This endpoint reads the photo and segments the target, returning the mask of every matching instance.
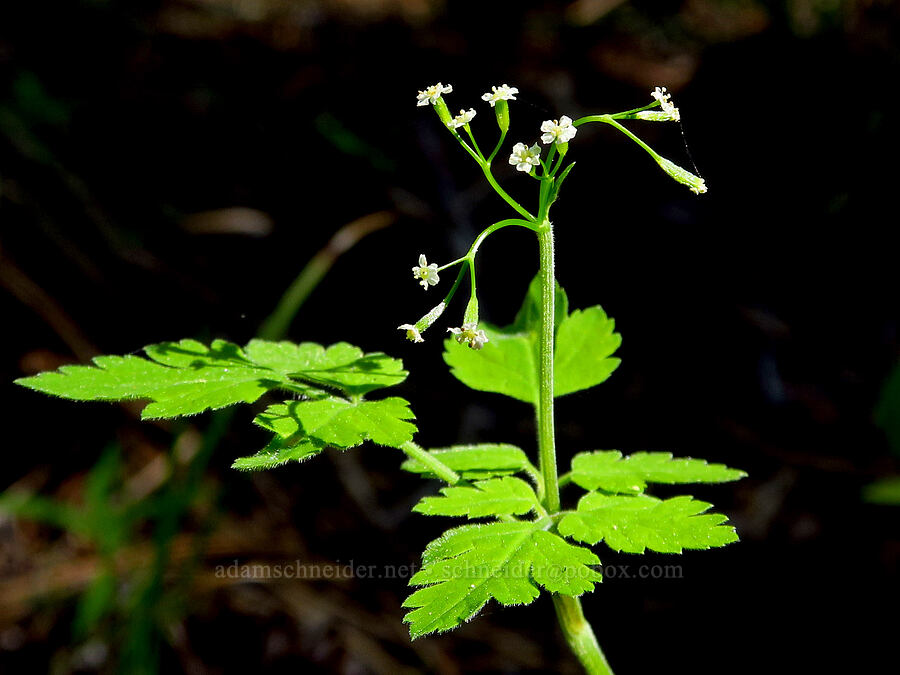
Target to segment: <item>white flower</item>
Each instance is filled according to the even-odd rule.
[[[543,122],[540,128],[543,133],[540,140],[545,144],[554,143],[566,143],[572,139],[578,130],[572,124],[572,119],[564,115],[558,120],[548,120]]]
[[[439,82],[438,83],[418,92],[417,99],[417,106],[424,106],[430,104],[434,105],[441,96],[445,93],[451,93],[453,90],[452,85],[445,86]]]
[[[471,108],[468,111],[460,110],[460,114],[455,117],[447,123],[447,126],[452,129],[456,129],[469,124],[476,115],[476,111]]]
[[[529,172],[540,163],[540,155],[541,149],[537,143],[530,147],[523,143],[516,143],[509,158],[509,164],[514,165],[518,171]]]
[[[482,100],[490,103],[491,107],[494,107],[496,103],[501,100],[517,100],[515,96],[519,91],[516,87],[510,87],[506,84],[499,86],[491,86],[492,91],[482,95]]]
[[[434,286],[440,281],[436,263],[428,264],[425,254],[419,254],[419,265],[412,267],[414,278],[419,280],[424,289],[427,290],[429,285]]]
[[[465,323],[459,328],[447,328],[448,331],[456,336],[455,338],[459,344],[467,343],[471,349],[479,350],[482,349],[485,343],[489,342],[489,338],[486,335],[484,330],[479,330],[476,323]]]
[[[673,121],[680,121],[680,113],[678,109],[671,101],[671,95],[667,92],[666,87],[656,87],[655,89],[651,94],[652,97],[659,102],[661,110],[668,116],[667,119]],[[641,118],[645,119],[649,118]]]
[[[410,324],[404,324],[399,326],[398,325],[398,329],[407,331],[406,334],[407,339],[415,343],[425,342],[418,329],[414,325]]]

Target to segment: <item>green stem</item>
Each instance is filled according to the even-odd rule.
[[[498,194],[515,210],[528,221],[535,222],[535,217],[510,196],[497,182],[491,172],[490,162],[485,161],[480,163],[483,172],[489,183]]]
[[[590,675],[614,675],[598,643],[595,635],[589,623],[584,616],[579,598],[554,594],[553,601],[560,626],[569,646],[579,659],[586,672]]]
[[[432,473],[451,485],[458,483],[461,479],[460,475],[435,457],[434,455],[412,441],[407,441],[400,449],[408,456],[413,459],[418,461],[428,467]]]
[[[541,323],[539,339],[539,394],[537,410],[537,421],[539,456],[539,469],[543,478],[544,490],[543,501],[548,512],[553,513],[560,509],[560,501],[555,446],[554,411],[554,328],[555,306],[554,245],[552,224],[545,218],[538,232],[540,259],[541,297]]]
[[[542,220],[537,232],[539,242],[541,291],[541,318],[539,338],[539,393],[536,413],[539,451],[539,468],[544,488],[542,498],[543,505],[552,521],[561,510],[560,489],[555,448],[554,409],[554,328],[556,287],[554,269],[554,246],[553,229],[548,217],[551,197],[547,193],[552,180],[542,180],[541,211]],[[578,598],[554,594],[553,599],[559,623],[568,644],[589,675],[613,675],[611,670],[600,648],[591,626],[585,618]]]

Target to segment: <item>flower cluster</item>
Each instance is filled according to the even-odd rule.
[[[696,194],[703,194],[707,189],[703,178],[688,171],[660,155],[616,120],[637,119],[657,121],[680,121],[680,114],[665,87],[656,87],[651,93],[654,102],[640,108],[621,113],[581,117],[577,122],[565,115],[540,123],[540,143],[551,146],[545,158],[541,158],[542,148],[539,143],[516,142],[507,160],[519,172],[525,173],[541,181],[539,217],[546,217],[547,210],[556,198],[560,187],[574,164],[562,167],[568,144],[577,134],[578,126],[588,122],[599,122],[611,125],[640,145],[672,179],[687,186]],[[510,124],[509,101],[515,101],[519,90],[506,84],[495,85],[480,97],[492,107],[500,132],[500,137],[493,151],[488,155],[482,152],[475,140],[470,124],[477,114],[475,108],[463,109],[454,117],[442,95],[454,92],[452,86],[439,82],[418,92],[417,106],[432,105],[440,120],[481,168],[494,188],[524,219],[518,222],[533,229],[536,218],[498,186],[491,173],[492,162],[505,141]],[[412,267],[413,277],[425,290],[440,283],[440,271],[465,262],[472,277],[472,292],[460,327],[448,329],[458,343],[468,345],[471,349],[480,350],[490,341],[485,331],[478,328],[478,302],[475,287],[475,268],[474,257],[481,240],[496,229],[514,223],[516,218],[494,224],[480,235],[466,256],[441,267],[427,261],[425,255],[419,255],[418,265]],[[444,300],[414,324],[405,323],[397,327],[413,342],[424,342],[423,333],[437,320],[453,297],[466,271],[463,267]],[[458,131],[464,129],[471,145]],[[539,175],[534,171],[543,168]]]

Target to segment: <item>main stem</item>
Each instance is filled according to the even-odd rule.
[[[539,465],[544,487],[543,502],[549,514],[560,511],[560,501],[555,446],[554,405],[554,326],[555,304],[554,243],[552,224],[545,218],[538,230],[540,261],[541,295],[541,323],[539,345],[539,397],[537,409],[537,419],[539,458]]]
[[[557,594],[553,594],[553,601],[560,626],[571,649],[576,655],[587,673],[591,675],[614,675],[600,647],[590,624],[585,618],[579,598]]]
[[[541,290],[541,323],[539,345],[539,395],[536,413],[537,421],[539,453],[539,468],[543,481],[543,504],[550,515],[560,512],[560,496],[555,447],[554,406],[554,367],[555,299],[554,242],[552,225],[545,214],[537,230],[539,242]],[[567,642],[589,675],[613,675],[591,627],[585,618],[579,598],[554,593],[553,600],[560,626]]]

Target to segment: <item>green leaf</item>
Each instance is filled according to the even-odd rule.
[[[558,397],[594,386],[605,381],[618,366],[622,360],[610,357],[621,344],[621,336],[614,332],[615,321],[609,318],[601,307],[595,306],[582,310],[576,310],[563,321],[559,327],[555,352],[554,373],[554,395]]]
[[[447,631],[472,618],[492,598],[504,605],[530,604],[539,594],[541,586],[551,592],[576,596],[593,589],[594,583],[601,581],[601,574],[588,566],[599,564],[599,560],[590,550],[570,544],[557,535],[543,529],[549,524],[545,519],[533,522],[500,522],[465,526],[447,531],[443,536],[429,544],[423,555],[423,567],[410,579],[410,586],[424,586],[410,595],[402,605],[412,609],[403,620],[409,624],[412,639],[431,633]]]
[[[541,308],[541,279],[539,273],[531,281],[525,297],[519,310],[513,322],[506,330],[512,333],[537,333],[540,325]],[[555,318],[554,323],[556,330],[568,315],[569,304],[567,294],[557,281],[555,300]]]
[[[283,388],[312,397],[325,395],[297,379],[338,387],[353,395],[401,381],[407,376],[401,362],[378,353],[366,355],[350,345],[339,343],[327,349],[308,343],[296,346],[287,343],[251,342],[247,353],[235,344],[216,339],[209,348],[193,339],[150,345],[144,349],[149,359],[132,355],[95,357],[92,366],[64,366],[57,371],[17,380],[18,384],[46,393],[76,400],[103,400],[148,399],[152,401],[143,411],[142,418],[167,418],[198,413],[242,402],[251,403],[273,388]]]
[[[538,372],[534,341],[530,334],[510,333],[503,331],[483,322],[479,327],[484,329],[489,341],[481,350],[472,350],[449,337],[445,342],[444,360],[451,368],[451,374],[472,389],[503,394],[527,403],[534,403],[538,396]]]
[[[272,342],[261,340],[253,340],[244,348],[251,361],[270,368],[286,376],[306,380],[315,384],[335,387],[351,394],[364,394],[376,389],[395,385],[404,381],[408,374],[403,368],[402,361],[379,352],[366,354],[359,348],[344,342],[336,343],[326,349],[315,343]]]
[[[617,493],[641,493],[648,483],[676,484],[689,483],[715,483],[732,481],[747,476],[743,471],[729,468],[721,464],[709,464],[703,459],[682,458],[674,459],[670,453],[652,452],[639,452],[624,458],[618,450],[581,453],[573,457],[571,475],[572,481],[587,490],[601,490]]]
[[[481,324],[490,341],[480,350],[472,350],[449,338],[445,341],[444,358],[454,376],[472,389],[503,394],[527,403],[536,403],[539,393],[540,278],[536,276],[513,323],[502,329],[485,323]],[[596,385],[606,380],[621,361],[611,356],[621,343],[621,336],[613,332],[614,323],[599,306],[568,313],[568,299],[563,289],[557,284],[555,314],[556,337],[554,386],[557,397]]]
[[[270,468],[292,461],[301,461],[321,452],[326,447],[346,449],[371,441],[379,445],[398,447],[412,438],[417,426],[407,421],[415,418],[404,399],[393,397],[377,401],[348,401],[335,397],[312,401],[293,401],[270,406],[253,421],[277,435],[264,449],[255,455],[237,459],[232,468],[248,470]]]
[[[521,471],[533,469],[525,453],[518,447],[507,444],[477,444],[475,445],[461,445],[430,450],[430,453],[451,469],[467,479],[475,479],[506,475]],[[402,464],[401,468],[411,473],[424,474],[430,477],[434,477],[426,466],[417,460],[409,459]]]
[[[595,544],[603,540],[612,550],[630,553],[644,553],[647,549],[663,553],[682,553],[682,549],[704,549],[723,546],[738,540],[734,527],[723,524],[728,518],[721,514],[704,514],[712,505],[684,496],[663,500],[645,495],[630,496],[608,495],[592,492],[582,497],[575,512],[566,514],[558,524],[560,534],[584,543]]]
[[[534,509],[539,500],[530,485],[523,480],[510,476],[474,482],[474,486],[446,487],[441,489],[442,496],[434,496],[424,497],[412,510],[427,515],[464,516],[475,518],[487,516],[520,515],[527,513]]]

